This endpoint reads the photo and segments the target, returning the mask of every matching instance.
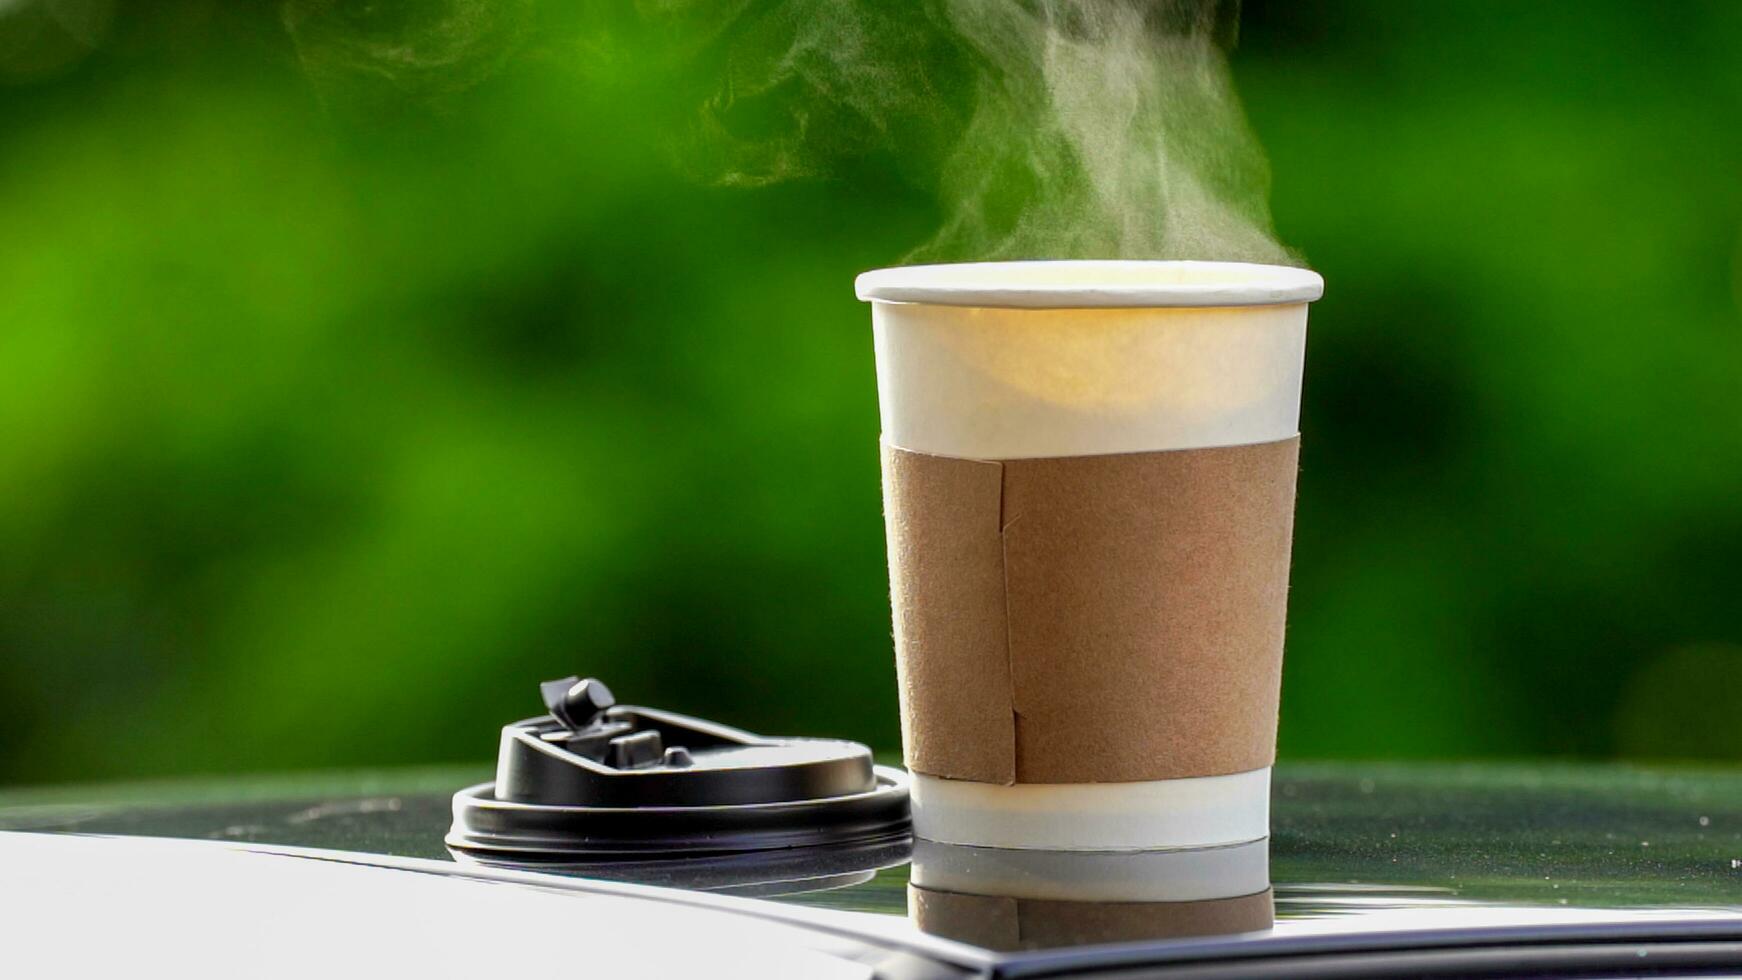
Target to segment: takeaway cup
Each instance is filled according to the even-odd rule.
[[[915,830],[924,839],[968,845],[1057,850],[1128,850],[1234,844],[1267,837],[1292,518],[1307,304],[1323,293],[1320,276],[1298,268],[1221,262],[1049,261],[917,266],[868,272],[856,281],[858,297],[871,302],[883,442],[884,489],[905,761],[912,771]]]

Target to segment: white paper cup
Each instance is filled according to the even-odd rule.
[[[892,447],[910,452],[982,460],[1088,456],[1253,445],[1297,436],[1308,303],[1322,295],[1322,278],[1304,269],[1239,263],[1138,261],[1047,261],[921,266],[870,271],[856,280],[858,298],[871,302],[883,437]],[[914,774],[915,829],[922,838],[959,844],[1061,850],[1139,849],[1222,845],[1262,839],[1268,832],[1268,767],[1247,772],[1141,782],[1003,785]]]

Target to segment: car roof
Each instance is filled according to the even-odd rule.
[[[0,830],[200,840],[203,847],[258,860],[314,857],[404,878],[447,878],[637,903],[641,924],[660,923],[668,912],[646,913],[650,900],[688,909],[682,916],[722,913],[759,919],[853,946],[860,958],[899,954],[954,968],[1130,955],[1143,958],[1268,955],[1338,943],[1416,948],[1422,935],[1474,943],[1497,934],[1578,937],[1591,930],[1662,937],[1684,930],[1742,932],[1742,775],[1710,770],[1580,765],[1285,765],[1277,771],[1267,866],[1275,926],[1247,936],[1159,929],[1147,935],[1100,923],[1083,933],[1079,916],[1048,920],[1074,885],[1031,862],[941,864],[922,848],[917,869],[903,847],[713,860],[512,871],[458,860],[440,842],[450,819],[451,792],[483,776],[475,767],[59,789],[0,794]],[[1252,874],[1250,856],[1228,855],[1154,866],[1082,863],[1102,885],[1164,879],[1176,892],[1215,874]],[[972,873],[1016,894],[1016,903],[971,905],[966,919],[924,921],[918,913],[923,886]],[[271,874],[227,877],[223,890],[243,916]],[[630,946],[647,938],[630,923],[608,931]],[[0,890],[16,901],[19,885],[8,881]],[[104,840],[114,850],[142,842]],[[456,899],[456,917],[476,915]]]

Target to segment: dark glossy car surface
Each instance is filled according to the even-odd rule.
[[[1068,858],[1042,865],[919,849],[917,866],[903,847],[630,865],[504,870],[455,859],[443,845],[453,791],[488,775],[468,769],[69,788],[0,794],[0,830],[193,839],[261,851],[412,870],[732,911],[868,944],[900,961],[861,956],[871,976],[939,970],[1016,976],[1133,970],[1193,975],[1630,975],[1742,969],[1742,774],[1713,770],[1519,765],[1285,765],[1276,772],[1264,923],[1222,914],[1225,906],[1199,900],[1131,902],[1121,887],[1214,887],[1218,874],[1265,877],[1263,852],[1165,858],[1173,864],[1144,865],[1135,857]],[[924,887],[939,881],[977,893],[944,915],[923,906]],[[577,923],[567,942],[608,942]],[[0,883],[0,897],[16,910],[19,894]]]

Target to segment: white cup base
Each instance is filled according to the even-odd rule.
[[[1072,902],[1201,902],[1248,896],[1270,889],[1268,840],[1209,848],[1181,848],[1147,851],[1051,851],[942,844],[916,839],[910,879],[914,885],[936,891]]]
[[[1076,784],[1028,784],[1004,785],[945,779],[913,772],[911,792],[915,836],[932,841],[988,847],[1054,850],[1147,850],[1212,847],[1263,840],[1269,833],[1270,767],[1235,774],[1139,782]]]

